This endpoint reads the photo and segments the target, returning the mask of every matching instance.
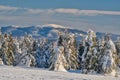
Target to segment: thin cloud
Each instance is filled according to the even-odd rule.
[[[58,8],[60,9],[56,9],[53,11],[60,13],[68,13],[75,14],[79,13],[79,10],[77,9],[70,9]]]
[[[17,7],[13,7],[0,5],[0,10],[16,10],[20,8]]]
[[[92,16],[99,15],[120,15],[120,11],[109,11],[95,10],[86,10],[72,9],[68,9],[61,8],[53,10],[58,13],[65,13],[77,15],[85,15],[89,16],[94,15]]]
[[[27,13],[30,14],[42,14],[40,13],[45,14],[52,14],[57,12],[53,9],[27,9]]]
[[[27,9],[27,12],[31,14],[37,14],[42,13],[47,11],[40,9]]]
[[[73,9],[69,9],[59,8],[57,9],[45,9],[47,10],[39,9],[28,9],[28,13],[35,14],[46,13],[50,14],[51,13],[64,14],[72,14],[78,16],[83,15],[90,16],[103,15],[120,15],[120,11],[109,11],[95,10],[85,10]]]
[[[77,16],[83,16],[81,15],[89,16],[104,15],[120,15],[120,11],[110,11],[96,10],[87,10],[73,9],[67,9],[63,8],[53,9],[36,9],[22,8],[16,7],[6,6],[0,5],[0,10],[1,12],[0,13],[4,12],[5,13],[6,11],[6,15],[8,13],[9,14],[8,10],[9,11],[12,12],[13,11],[17,11],[15,10],[19,11],[23,10],[25,12],[23,13],[32,14],[40,14],[42,13],[45,14],[43,13],[48,14],[71,14]]]

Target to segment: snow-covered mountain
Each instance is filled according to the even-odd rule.
[[[28,26],[24,27],[20,26],[5,26],[1,27],[1,30],[3,34],[6,33],[12,33],[13,36],[18,36],[16,37],[23,36],[27,33],[33,35],[33,37],[43,37],[51,39],[56,39],[58,35],[59,30],[60,31],[64,31],[66,28],[66,27],[60,25],[54,24],[46,24],[48,25],[44,25],[40,26],[42,25],[32,26]],[[68,32],[76,34],[81,34],[86,35],[87,33],[87,32],[80,30],[71,28],[67,28],[68,31]],[[98,37],[101,37],[106,34],[101,32],[96,32],[96,33]],[[120,35],[115,34],[111,34],[112,39],[116,40],[116,38]]]

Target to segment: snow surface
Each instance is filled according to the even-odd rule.
[[[93,75],[87,74],[88,75],[84,74],[81,74],[79,70],[75,71],[63,72],[50,71],[46,69],[37,68],[21,67],[4,66],[3,66],[0,66],[0,80],[120,80],[120,74],[119,77],[107,76],[102,75],[98,74],[91,74]]]

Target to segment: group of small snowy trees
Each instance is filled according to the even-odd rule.
[[[64,32],[59,32],[58,35],[58,39],[55,41],[48,41],[48,39],[44,38],[36,39],[31,36],[33,35],[27,34],[25,36],[17,38],[12,36],[12,34],[4,34],[0,33],[0,65],[3,64],[7,65],[20,66],[25,66],[29,67],[32,66],[42,68],[48,68],[51,70],[60,71],[75,70],[79,69],[83,72],[81,73],[86,73],[94,72],[106,74],[114,74],[116,77],[117,73],[117,67],[120,66],[120,38],[118,38],[118,40],[114,42],[111,39],[109,34],[107,34],[103,37],[101,38],[97,38],[96,33],[92,30],[90,29],[87,33],[87,35],[82,36],[82,39],[80,40],[80,44],[79,46],[76,37],[76,35],[68,32],[66,28]]]
[[[119,50],[120,48],[118,48],[119,45],[118,40],[116,44],[116,46],[111,39],[109,34],[107,34],[101,39],[97,39],[95,32],[91,30],[89,30],[87,36],[83,37],[83,41],[82,39],[79,49],[79,55],[80,53],[79,57],[81,65],[80,66],[82,67],[80,67],[82,71],[82,73],[86,73],[86,74],[90,72],[94,72],[106,74],[110,74],[116,76],[117,76],[117,66],[120,64],[118,60],[119,59],[118,55],[119,57]],[[119,49],[116,50],[116,47]]]
[[[0,55],[2,56],[0,56],[2,59],[5,65],[15,65],[13,66],[18,65],[24,65],[29,66],[29,64],[33,61],[34,57],[32,56],[32,52],[29,50],[31,50],[31,46],[32,42],[28,40],[31,40],[29,39],[31,38],[27,39],[25,35],[24,40],[19,41],[19,39],[15,38],[12,37],[12,34],[4,34],[4,35],[1,39],[1,48]]]
[[[45,43],[46,42],[42,42],[45,40],[41,40],[39,41],[35,39],[33,39],[31,35],[27,34],[23,37],[19,38],[15,38],[11,35],[13,34],[6,34],[2,35],[1,33],[0,38],[0,58],[3,62],[6,65],[21,66],[28,66],[26,67],[32,66],[43,67],[41,66],[45,67],[47,66],[48,68],[48,61],[45,60],[48,60],[50,56],[49,52],[46,51],[50,51],[47,49],[51,49],[49,48],[48,47],[47,42]]]

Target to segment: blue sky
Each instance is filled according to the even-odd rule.
[[[96,31],[105,32],[111,32],[113,33],[120,34],[120,4],[119,6],[120,0],[0,0],[0,26],[11,25],[18,25],[22,26],[31,25],[36,25],[53,24],[57,24],[69,27],[84,30],[88,30],[86,29],[91,28]]]

